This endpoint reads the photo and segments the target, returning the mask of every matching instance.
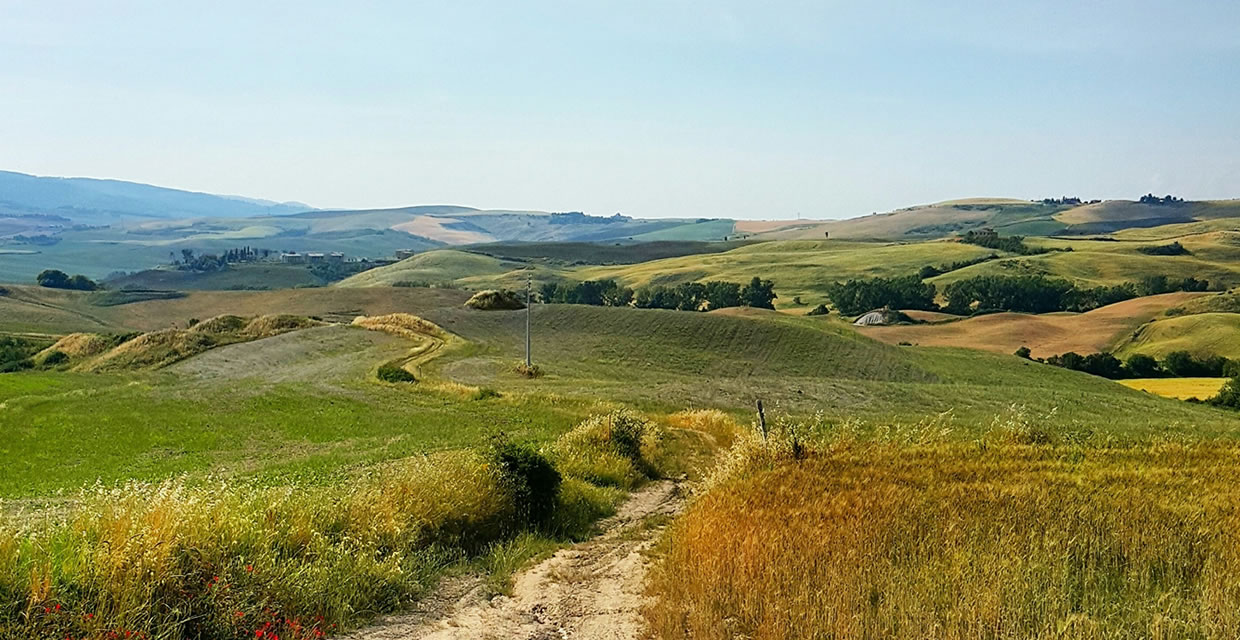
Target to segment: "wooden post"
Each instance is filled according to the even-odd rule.
[[[768,434],[762,399],[758,399],[757,402],[757,408],[761,433],[764,443],[767,439]]]

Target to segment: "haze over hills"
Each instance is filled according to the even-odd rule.
[[[804,220],[742,221],[718,218],[643,218],[620,215],[596,216],[583,213],[480,209],[455,205],[428,205],[378,209],[318,210],[299,203],[277,203],[234,196],[222,196],[114,180],[40,177],[0,171],[0,281],[28,281],[41,270],[54,267],[98,278],[119,271],[137,271],[168,263],[186,249],[203,255],[247,246],[277,252],[339,252],[353,258],[387,258],[399,252],[503,242],[583,242],[627,245],[653,241],[696,242],[824,239],[910,241],[949,237],[971,229],[990,227],[1005,235],[1078,236],[1175,224],[1225,230],[1240,226],[1240,200],[1200,202],[1152,199],[1081,202],[1078,198],[1032,201],[998,198],[973,198],[916,206],[844,220],[826,221]]]
[[[67,178],[35,176],[16,172],[0,171],[0,214],[55,214],[65,216],[80,224],[104,224],[126,218],[246,217],[295,213],[314,208],[298,202],[280,203],[238,196],[219,195],[168,188],[127,181],[76,177]]]

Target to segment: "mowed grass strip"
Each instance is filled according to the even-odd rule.
[[[1156,378],[1119,380],[1121,384],[1130,388],[1166,397],[1184,400],[1190,398],[1207,399],[1217,395],[1219,391],[1228,380],[1227,378]]]
[[[839,444],[799,460],[765,458],[713,486],[672,528],[647,592],[654,600],[646,615],[656,638],[928,638],[1234,638],[1240,635],[1240,554],[1233,531],[1240,522],[1240,489],[1233,480],[1240,467],[1236,443],[1159,444],[1118,450],[978,442],[966,444]]]

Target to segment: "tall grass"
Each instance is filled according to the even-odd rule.
[[[611,514],[621,491],[592,485],[574,471],[625,448],[630,433],[615,429],[596,438],[565,437],[573,446],[557,446],[553,460],[565,469],[563,482],[554,483],[551,509],[540,511],[537,524],[530,517],[528,489],[519,492],[514,472],[485,452],[457,451],[410,459],[374,470],[337,486],[260,487],[228,482],[191,485],[181,480],[92,490],[60,514],[0,522],[0,639],[128,638],[318,638],[420,597],[445,567],[468,558],[480,558],[483,567],[510,574],[524,557],[560,540],[586,536],[595,519]],[[623,423],[647,424],[635,415],[587,420],[575,433],[599,434],[595,425]]]
[[[648,584],[653,603],[645,614],[655,636],[666,638],[1159,638],[1240,638],[1240,547],[1235,532],[1240,524],[1240,445],[1230,442],[1162,443],[1104,446],[1020,443],[1022,431],[1014,430],[974,443],[839,440],[803,449],[798,457],[787,444],[772,448],[746,437],[733,449],[732,462],[670,530],[661,559]]]

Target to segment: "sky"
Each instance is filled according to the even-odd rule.
[[[1240,2],[1179,0],[743,2],[728,0],[337,2],[0,0],[0,169],[45,175],[104,177],[334,208],[366,208],[431,204],[659,217],[842,218],[965,196],[1133,198],[1150,191],[1198,199],[1240,197]]]

